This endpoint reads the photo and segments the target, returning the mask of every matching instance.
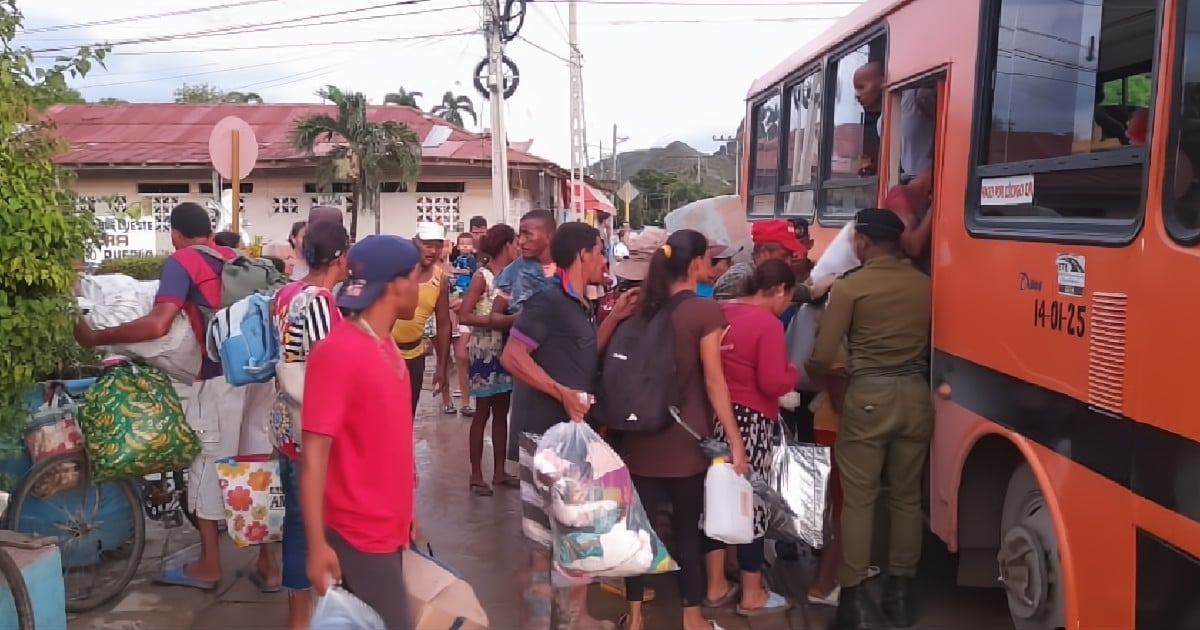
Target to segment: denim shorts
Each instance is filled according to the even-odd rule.
[[[303,523],[300,503],[299,480],[299,463],[276,451],[279,462],[280,475],[282,479],[285,508],[282,536],[282,587],[291,590],[308,590],[311,586],[307,573],[307,560],[308,546]]]

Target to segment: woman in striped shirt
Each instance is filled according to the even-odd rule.
[[[282,361],[286,363],[305,362],[314,345],[325,338],[342,317],[336,306],[332,289],[347,277],[346,254],[350,246],[347,231],[341,223],[323,222],[309,226],[299,250],[308,271],[304,277],[283,287],[275,296],[274,313],[283,351]],[[289,629],[308,628],[313,604],[306,572],[307,544],[300,508],[298,477],[300,447],[300,402],[292,399],[280,388],[272,416],[272,436],[279,461],[286,510],[283,531],[282,586],[289,591]]]

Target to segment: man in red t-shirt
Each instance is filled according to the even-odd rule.
[[[413,419],[409,379],[423,376],[410,374],[390,334],[397,319],[412,319],[417,306],[420,254],[414,244],[397,236],[375,235],[361,240],[348,251],[348,276],[336,300],[339,307],[355,314],[338,325],[308,356],[302,417],[303,441],[300,482],[302,512],[309,545],[308,575],[317,593],[323,595],[336,580],[379,613],[388,629],[403,630],[411,627],[403,581],[402,552],[409,544],[414,518],[414,484]]]

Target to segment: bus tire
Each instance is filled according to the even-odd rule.
[[[1065,626],[1065,602],[1063,576],[1057,536],[1045,496],[1029,464],[1024,462],[1012,472],[1006,493],[1001,518],[1001,532],[1000,549],[997,557],[1000,573],[1000,581],[1006,592],[1010,614],[1015,630],[1055,630]]]

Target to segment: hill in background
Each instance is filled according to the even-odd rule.
[[[618,153],[619,179],[623,182],[642,170],[654,170],[674,174],[681,180],[690,180],[700,184],[701,188],[712,195],[730,194],[735,192],[736,159],[723,148],[714,154],[704,153],[681,141],[675,141],[665,146]],[[618,179],[613,176],[611,157],[593,164],[590,172],[599,179]]]

